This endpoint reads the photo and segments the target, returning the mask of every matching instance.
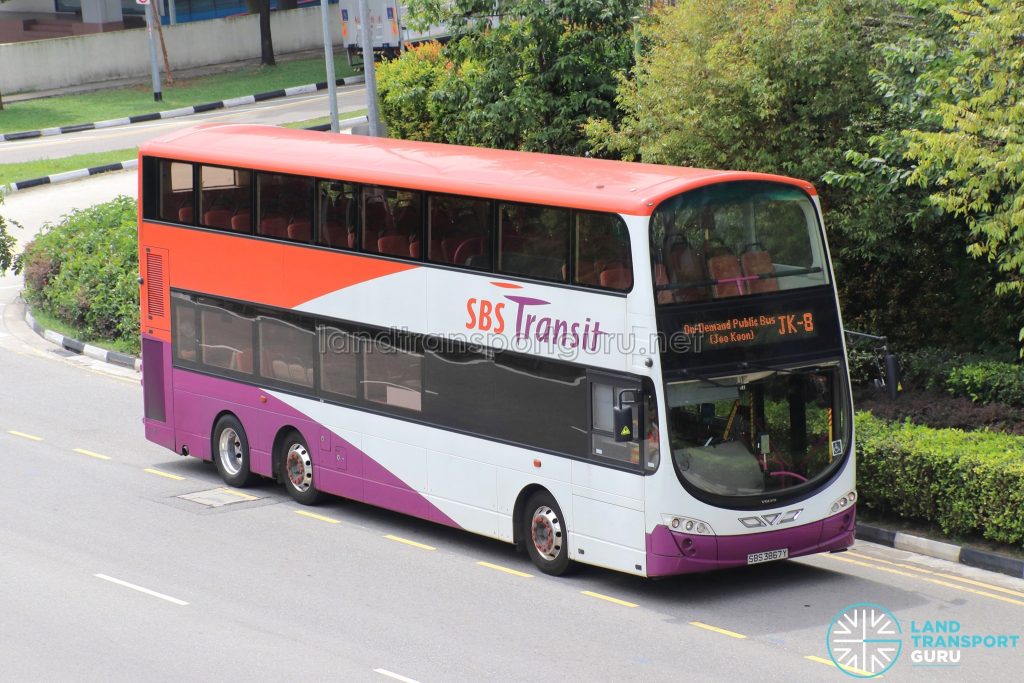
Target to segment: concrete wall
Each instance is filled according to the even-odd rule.
[[[51,89],[121,78],[144,77],[149,74],[149,53],[145,28],[30,42],[0,44],[0,91],[7,94]],[[162,27],[172,70],[260,57],[259,27],[257,14]],[[315,48],[323,46],[320,7],[313,7],[272,13],[272,31],[275,53],[281,54]],[[341,46],[340,14],[333,10],[330,16],[333,39],[337,48]]]

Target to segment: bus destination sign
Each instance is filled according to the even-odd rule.
[[[686,336],[692,338],[696,337],[707,349],[746,346],[777,342],[801,340],[815,337],[817,333],[813,310],[800,310],[795,312],[764,313],[739,317],[713,319],[683,323],[681,331]]]

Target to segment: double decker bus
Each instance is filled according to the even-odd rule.
[[[672,167],[238,125],[204,125],[150,141],[140,149],[140,271],[145,434],[176,453],[213,461],[226,484],[243,487],[257,477],[275,478],[298,503],[313,504],[324,492],[515,543],[546,573],[560,575],[575,561],[653,578],[846,549],[854,541],[855,493],[851,400],[837,299],[816,193],[807,182],[772,175]]]

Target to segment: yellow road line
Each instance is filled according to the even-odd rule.
[[[113,459],[109,456],[104,455],[91,451],[85,449],[75,448],[73,452],[88,456],[94,458],[102,460],[110,460]]]
[[[707,630],[738,639],[747,639],[745,635],[732,631],[713,626],[702,622],[692,621],[690,625]]]
[[[908,572],[834,555],[826,555],[832,559],[884,572],[895,574],[927,582],[961,591],[986,597],[996,600],[1020,606],[1024,606],[1024,601],[1018,600],[997,595],[976,589],[958,585],[944,581],[914,574]]]
[[[532,578],[532,575],[527,573],[516,570],[498,565],[482,561],[476,563],[481,566],[507,573],[516,576],[526,578]]]
[[[612,597],[590,591],[582,591],[581,593],[584,595],[623,606],[633,608],[639,607],[637,604]]]
[[[160,476],[174,480],[183,480],[186,478],[181,476],[172,474],[158,470],[150,468],[145,468],[144,470],[145,472]]]
[[[13,435],[30,440],[37,441],[43,441],[42,437],[37,436],[14,430],[8,430],[9,434]]]
[[[309,512],[302,510],[294,510],[295,513],[309,518],[318,520],[324,522],[334,524],[340,524],[340,521],[329,517]]]
[[[387,539],[405,544],[422,549],[432,551],[437,549],[435,547],[388,534],[384,536]]]
[[[259,497],[254,496],[226,487],[222,487],[220,491],[240,498],[246,500],[259,500]]]
[[[937,571],[933,571],[903,563],[899,563],[853,552],[847,551],[848,555],[872,561],[894,566],[902,567],[913,571],[962,582],[967,584],[1024,598],[1024,592],[1016,591],[995,585]]]
[[[833,661],[815,656],[805,656],[805,659],[818,663],[830,666],[834,668],[838,668],[847,672],[858,675],[862,677],[875,678],[881,678],[884,676],[878,675],[874,675],[866,671],[855,667],[845,666],[837,666]]]

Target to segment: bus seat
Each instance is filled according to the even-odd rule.
[[[233,352],[229,365],[230,365],[229,369],[245,373],[252,373],[252,350],[243,350]]]
[[[670,282],[677,284],[696,284],[707,280],[704,262],[699,253],[686,242],[681,240],[674,242],[669,250],[668,263]],[[674,300],[678,302],[688,302],[701,301],[707,299],[708,293],[706,286],[691,286],[674,290],[673,295]]]
[[[770,253],[766,251],[758,244],[748,245],[741,257],[742,272],[747,276],[775,275],[774,265]],[[754,280],[748,280],[746,284],[749,293],[775,292],[779,290],[778,280],[774,277],[760,278]]]
[[[307,380],[307,372],[305,367],[298,363],[292,363],[288,366],[289,370],[289,381],[299,384],[305,384]]]
[[[309,242],[311,238],[311,226],[309,221],[305,220],[299,220],[288,223],[287,230],[287,238],[304,242]]]
[[[287,237],[287,231],[288,219],[283,216],[277,215],[272,215],[263,218],[260,222],[260,227],[259,234],[263,236],[279,238]]]
[[[455,249],[453,263],[460,265],[465,265],[468,261],[470,257],[482,254],[484,250],[484,237],[475,237],[477,238],[466,239]]]
[[[327,246],[343,248],[346,246],[350,247],[355,246],[349,242],[349,237],[344,225],[336,221],[325,221],[321,226],[320,243]]]
[[[288,365],[284,360],[278,359],[274,359],[271,364],[272,366],[274,378],[287,381],[289,378],[289,369]]]
[[[190,206],[181,207],[178,211],[178,220],[183,223],[191,223],[193,220],[193,208]]]
[[[397,256],[406,256],[409,252],[409,244],[407,235],[390,234],[379,237],[377,241],[378,253]]]
[[[206,211],[203,215],[203,223],[205,226],[223,229],[230,229],[233,212],[227,209],[213,209]]]
[[[739,260],[729,249],[719,247],[708,254],[706,260],[708,274],[710,278],[719,282],[712,286],[713,298],[723,298],[742,295],[744,293],[743,286],[743,275]]]
[[[657,286],[669,284],[666,266],[660,263],[655,265],[654,273],[655,285]],[[657,291],[656,299],[659,304],[671,303],[675,300],[673,291],[669,290]]]
[[[576,275],[574,282],[578,284],[595,285],[599,283],[599,268],[593,261],[579,260],[576,265]]]
[[[421,256],[421,240],[417,240],[409,243],[409,254],[411,258],[419,259]]]
[[[628,265],[622,264],[613,264],[601,271],[599,278],[599,286],[622,290],[628,289],[632,286],[633,280],[632,270]]]
[[[231,230],[238,232],[250,232],[252,227],[251,224],[251,215],[248,211],[244,211],[235,214],[231,219]]]

